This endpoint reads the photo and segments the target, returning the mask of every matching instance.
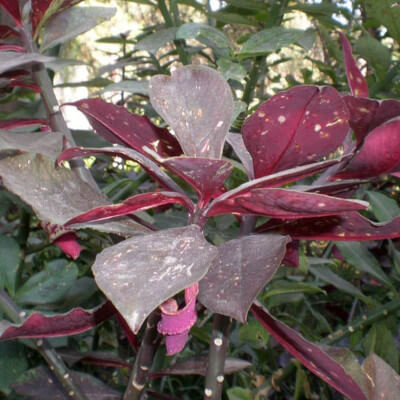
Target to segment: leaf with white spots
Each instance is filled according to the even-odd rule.
[[[289,236],[271,235],[254,235],[245,237],[227,242],[218,247],[218,256],[214,261],[205,277],[200,282],[199,301],[213,312],[229,316],[245,323],[251,305],[262,288],[269,282],[280,265],[285,254],[286,246],[290,240]]]
[[[393,172],[400,170],[400,137],[399,133],[400,127],[400,116],[378,127],[367,135],[362,146],[359,151],[349,163],[345,171],[337,173],[333,178],[344,179],[351,179],[355,178],[359,179],[375,177],[381,174]]]
[[[53,160],[38,154],[27,153],[22,155],[6,158],[0,161],[0,175],[6,188],[32,207],[39,219],[57,225],[62,225],[68,220],[80,214],[97,206],[110,204],[110,202],[101,192],[96,190],[78,177],[73,171],[63,168],[56,168]],[[146,233],[147,229],[127,218],[120,219],[102,224],[90,223],[82,224],[78,228],[88,228],[129,236]]]
[[[259,107],[252,116],[247,119],[242,128],[244,142],[253,159],[255,176],[256,178],[296,166],[313,162],[333,152],[341,145],[349,130],[348,120],[349,116],[345,103],[335,89],[328,87],[304,86],[297,86],[274,96]]]
[[[368,97],[368,85],[365,79],[361,73],[359,69],[353,56],[351,45],[350,43],[344,34],[339,33],[342,45],[345,64],[346,73],[349,86],[353,95],[357,97]]]
[[[209,217],[224,214],[235,213],[242,214],[267,216],[272,218],[289,219],[320,217],[341,214],[346,212],[364,209],[368,208],[368,203],[363,201],[343,199],[320,194],[304,192],[287,189],[272,188],[272,189],[265,188],[263,189],[253,189],[246,193],[235,196],[217,204],[211,208],[207,215]]]
[[[267,310],[258,303],[254,303],[251,308],[252,313],[260,323],[270,334],[277,341],[291,354],[295,357],[307,368],[313,373],[345,396],[352,400],[369,400],[363,390],[345,369],[318,346],[306,340],[297,332],[270,315]]]
[[[155,109],[173,130],[186,156],[195,157],[213,158],[217,159],[221,158],[224,142],[229,130],[234,110],[234,104],[231,90],[227,82],[214,70],[205,66],[191,65],[178,68],[172,72],[171,77],[164,75],[157,75],[151,78],[150,85],[150,100]]]
[[[168,157],[181,155],[182,151],[175,137],[171,135],[167,129],[158,127],[151,122],[147,117],[131,113],[126,108],[109,103],[99,98],[94,99],[87,99],[65,104],[78,108],[87,118],[97,134],[109,141],[111,143],[127,146],[147,156],[143,149],[144,145],[163,157]]]
[[[197,282],[204,277],[217,253],[217,249],[205,240],[199,227],[194,224],[186,227],[169,229],[139,237],[126,240],[116,245],[103,250],[97,257],[93,267],[95,279],[99,287],[124,318],[132,330],[136,333],[149,314],[158,306],[179,292]]]
[[[392,239],[400,237],[400,216],[387,223],[376,223],[365,218],[356,212],[350,212],[346,214],[322,218],[318,218],[302,219],[288,223],[280,220],[272,220],[257,228],[257,232],[270,232],[275,231],[286,235],[290,235],[293,239],[316,240],[356,241]]]

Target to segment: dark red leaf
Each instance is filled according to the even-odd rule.
[[[350,162],[345,171],[337,174],[333,177],[338,179],[367,178],[374,177],[384,173],[396,172],[400,167],[400,118],[396,118],[380,126],[367,135],[360,150]]]
[[[167,129],[158,127],[151,122],[147,117],[131,113],[123,107],[108,103],[101,99],[87,99],[72,103],[68,103],[64,105],[72,105],[76,107],[85,114],[91,124],[98,134],[110,142],[123,145],[128,146],[143,154],[147,155],[143,150],[144,145],[154,151],[162,157],[167,157],[178,156],[182,154],[180,146],[175,137],[171,135]]]
[[[19,33],[10,27],[6,25],[0,25],[0,39],[6,39],[10,37],[18,37],[19,35]]]
[[[98,325],[112,316],[116,312],[110,302],[106,302],[100,307],[90,310],[85,310],[81,308],[74,309],[65,314],[53,315],[46,315],[39,312],[35,312],[26,318],[22,324],[16,325],[10,323],[4,320],[0,322],[0,340],[7,340],[19,338],[39,338],[67,336],[82,333],[94,328]]]
[[[21,27],[22,25],[22,21],[19,4],[19,0],[0,0],[0,6],[4,8],[11,16],[14,20],[17,26]]]
[[[17,79],[30,76],[32,74],[28,71],[24,70],[20,70],[16,69],[17,70],[13,70],[1,73],[0,76],[2,78],[11,79]]]
[[[282,263],[283,264],[290,267],[298,268],[299,264],[299,241],[295,240],[287,244],[286,248],[286,252],[283,260]]]
[[[251,117],[243,125],[243,136],[244,142],[253,159],[255,173],[255,177],[261,177],[268,174],[315,161],[335,151],[342,143],[349,130],[348,121],[349,117],[346,105],[335,89],[330,87],[298,86],[286,91],[279,93],[261,105]]]
[[[25,49],[22,46],[13,44],[0,44],[0,52],[3,51],[12,51],[20,53],[25,53]]]
[[[345,35],[341,33],[339,33],[342,45],[345,64],[346,73],[349,86],[353,95],[357,97],[368,97],[368,85],[365,79],[358,68],[355,60],[353,56],[351,45]]]
[[[74,260],[78,258],[82,249],[77,240],[77,235],[73,232],[69,232],[57,238],[54,242],[58,247],[60,247],[63,252]]]
[[[212,159],[198,158],[190,158],[182,157],[168,159],[163,162],[164,166],[195,188],[199,196],[199,207],[203,207],[205,205],[213,198],[217,197],[221,192],[221,188],[224,182],[233,170],[232,166],[228,161]]]
[[[287,189],[267,189],[254,189],[248,192],[229,199],[216,205],[208,212],[207,217],[230,213],[257,215],[264,215],[272,218],[289,219],[307,218],[318,217],[341,214],[346,212],[364,209],[368,208],[368,203],[356,200],[349,200],[313,193],[304,192]]]
[[[27,127],[25,126],[44,125],[48,125],[48,123],[46,120],[36,119],[20,119],[16,120],[6,120],[0,121],[0,129],[6,130],[10,130],[18,128]]]
[[[8,84],[8,87],[22,87],[33,90],[34,91],[40,94],[41,90],[39,86],[35,84],[22,81],[18,81],[14,80]],[[45,121],[46,123],[47,125],[47,121]]]
[[[148,193],[139,194],[129,198],[122,203],[97,207],[71,219],[65,223],[66,226],[86,222],[91,222],[109,219],[145,210],[166,204],[180,204],[186,207],[190,213],[194,208],[192,203],[189,198],[178,193],[172,192],[152,192]]]
[[[57,352],[67,364],[69,367],[79,362],[93,365],[97,365],[107,367],[127,368],[131,368],[131,364],[130,364],[114,354],[112,352],[100,351],[80,352],[68,349],[57,349]]]
[[[245,323],[250,306],[260,291],[271,279],[280,265],[285,253],[286,245],[290,240],[289,236],[273,235],[253,235],[229,241],[218,247],[218,256],[213,262],[205,277],[200,282],[200,288],[199,301],[207,307],[210,311],[228,316]]]
[[[317,346],[306,340],[298,333],[281,322],[272,317],[265,308],[263,308],[260,304],[256,303],[251,306],[251,311],[259,322],[270,334],[277,341],[291,354],[297,358],[303,365],[316,375],[345,396],[352,400],[369,400],[354,379],[344,370],[340,364],[335,361],[325,352]]]
[[[351,241],[380,240],[400,237],[400,216],[391,221],[386,223],[375,223],[363,217],[354,211],[343,215],[320,218],[297,220],[286,224],[282,221],[274,220],[268,222],[257,229],[258,232],[265,232],[276,231],[282,234],[290,235],[293,239]]]

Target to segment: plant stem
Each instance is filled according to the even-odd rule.
[[[249,104],[256,86],[258,81],[260,68],[265,59],[265,57],[261,56],[257,56],[254,61],[252,68],[249,74],[249,78],[247,82],[243,93],[242,100],[242,101],[248,105]]]
[[[224,367],[226,355],[226,350],[231,322],[231,318],[219,314],[215,314],[213,321],[212,339],[210,344],[206,380],[204,392],[204,399],[209,400],[219,400],[221,397],[224,379]]]
[[[68,369],[60,357],[52,347],[47,340],[43,339],[37,340],[29,340],[30,343],[35,346],[37,350],[46,361],[50,368],[65,390],[68,397],[74,400],[87,400],[87,397],[83,393],[78,386],[76,386],[70,374]],[[14,323],[21,324],[25,314],[7,294],[3,289],[0,289],[0,308]]]
[[[151,367],[156,349],[157,349],[160,338],[157,331],[157,324],[160,317],[158,311],[154,311],[147,319],[146,326],[143,339],[140,347],[132,370],[127,388],[123,397],[123,400],[139,400],[143,393],[147,379],[148,373]]]

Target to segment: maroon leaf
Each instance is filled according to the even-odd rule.
[[[6,25],[0,25],[0,38],[1,40],[6,39],[10,37],[18,37],[19,35],[19,33],[17,31]]]
[[[162,157],[169,157],[182,155],[182,151],[177,140],[171,135],[167,129],[158,127],[151,122],[146,116],[142,116],[131,113],[123,107],[108,103],[101,99],[87,99],[72,103],[68,103],[64,105],[72,105],[76,107],[85,114],[91,124],[98,134],[110,142],[123,145],[128,146],[145,155],[143,148],[145,146],[153,150]]]
[[[110,302],[106,302],[101,306],[91,310],[85,310],[81,308],[74,309],[64,314],[52,315],[47,315],[39,312],[35,312],[26,318],[21,324],[15,325],[4,320],[0,322],[0,339],[1,341],[19,338],[37,338],[58,337],[74,335],[84,332],[94,328],[98,325],[112,316],[116,312]]]
[[[368,85],[365,79],[358,68],[355,60],[353,56],[351,45],[345,35],[341,33],[339,33],[342,45],[345,64],[346,73],[349,86],[353,95],[357,97],[368,97]]]
[[[258,232],[265,232],[276,231],[282,234],[290,235],[293,239],[320,240],[353,241],[380,240],[400,237],[400,216],[387,223],[375,223],[363,217],[354,211],[343,215],[321,218],[299,220],[284,224],[283,221],[272,220],[268,222],[257,229]]]
[[[133,149],[119,146],[114,147],[96,148],[72,147],[65,150],[59,157],[57,161],[59,165],[64,161],[67,161],[79,157],[85,157],[98,154],[106,154],[112,156],[118,156],[127,159],[133,160],[137,162],[153,177],[170,190],[180,193],[182,193],[182,191],[179,187],[160,167],[147,157]]]
[[[109,219],[160,206],[166,204],[181,204],[187,208],[189,212],[194,212],[194,206],[189,198],[178,193],[172,192],[153,192],[151,193],[147,193],[139,194],[129,198],[122,203],[97,207],[71,219],[65,223],[66,226],[91,221],[91,222]]]
[[[75,260],[76,259],[78,258],[82,249],[79,243],[78,243],[76,234],[73,232],[69,232],[57,238],[54,242],[65,254]]]
[[[227,141],[231,146],[238,157],[242,163],[248,175],[249,179],[254,179],[254,170],[252,157],[246,148],[243,140],[243,136],[239,134],[229,133],[227,137]]]
[[[335,89],[328,87],[298,86],[274,96],[259,107],[251,117],[247,119],[242,129],[244,142],[253,159],[255,173],[255,177],[261,177],[277,171],[312,162],[335,151],[342,143],[349,130],[348,121],[349,117],[346,105]]]
[[[199,301],[213,312],[229,316],[245,323],[247,318],[247,314],[250,307],[260,290],[269,282],[280,265],[285,253],[286,245],[290,240],[289,236],[273,235],[253,235],[229,241],[218,247],[218,256],[213,262],[205,277],[200,282]]]
[[[22,27],[22,21],[19,4],[19,0],[0,0],[0,6],[4,8],[11,16],[14,20],[17,26]]]
[[[46,120],[38,119],[20,119],[16,120],[8,120],[0,121],[0,129],[6,130],[10,130],[23,127],[39,125],[48,125],[48,123]]]
[[[264,215],[272,218],[287,219],[310,218],[341,214],[346,212],[364,209],[368,208],[368,203],[356,200],[348,200],[314,193],[310,193],[286,189],[273,188],[273,189],[263,188],[265,189],[254,189],[246,193],[239,195],[217,204],[208,212],[207,217],[230,213],[257,215]]]
[[[400,136],[399,132],[400,126],[400,118],[396,118],[373,130],[372,132],[368,134],[360,150],[350,162],[344,172],[340,172],[333,177],[338,179],[367,178],[374,177],[384,173],[396,172],[400,167]]]
[[[21,87],[33,90],[38,93],[42,92],[41,91],[41,88],[37,85],[35,84],[22,81],[18,81],[14,80],[15,81],[12,81],[6,86],[11,87]]]
[[[25,53],[25,49],[22,46],[13,44],[0,44],[0,52],[3,51],[11,51],[21,53]]]
[[[331,358],[322,350],[317,346],[306,340],[298,333],[281,322],[272,317],[259,303],[252,305],[251,310],[255,317],[260,323],[270,334],[277,341],[291,354],[297,358],[305,367],[345,396],[352,400],[369,400],[354,379],[344,370],[342,366]]]
[[[283,261],[282,259],[282,264],[283,264],[290,267],[298,268],[299,266],[299,241],[293,241],[289,243],[288,243],[286,247],[286,251]]]
[[[150,100],[155,109],[172,128],[186,156],[221,159],[223,147],[232,120],[234,105],[231,89],[226,81],[214,69],[201,65],[190,65],[173,70],[171,77],[164,75],[157,75],[151,78],[150,85]]]
[[[25,374],[15,383],[11,385],[16,393],[34,400],[70,400],[71,396],[65,390],[58,380],[47,367],[41,366],[30,370]],[[71,378],[83,393],[88,400],[121,400],[122,395],[99,380],[91,375],[73,371],[70,371]]]
[[[72,366],[79,362],[94,365],[105,366],[103,367],[131,368],[131,364],[125,361],[111,352],[107,351],[100,351],[80,352],[68,349],[57,349],[57,352],[67,364],[68,366]]]
[[[126,240],[104,250],[98,255],[93,266],[93,270],[97,284],[124,318],[133,332],[137,333],[147,316],[158,306],[184,289],[199,281],[206,273],[217,252],[216,248],[206,241],[197,225],[190,225],[186,227],[169,229]]]
[[[190,158],[182,157],[180,158],[173,158],[165,160],[163,163],[167,169],[174,173],[195,188],[199,196],[198,206],[202,207],[208,203],[211,199],[221,193],[221,188],[224,182],[233,170],[232,166],[228,161],[212,159],[198,158]]]

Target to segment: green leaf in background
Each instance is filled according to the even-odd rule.
[[[75,283],[79,272],[75,263],[63,259],[59,259],[48,262],[43,270],[29,278],[17,292],[16,296],[16,300],[20,303],[36,305],[54,303],[62,300],[64,296]]]
[[[0,343],[0,393],[9,394],[10,390],[9,385],[16,381],[19,377],[28,367],[28,363],[25,356],[24,346],[14,341],[9,341]]]
[[[227,24],[237,24],[246,25],[257,26],[258,24],[257,22],[243,16],[243,15],[236,13],[231,13],[222,11],[219,11],[215,12],[209,13],[210,16],[220,22]]]
[[[0,287],[6,288],[13,297],[15,293],[16,279],[21,258],[21,254],[19,246],[15,239],[0,234]]]
[[[363,343],[363,347],[366,354],[375,353],[388,363],[395,371],[399,372],[399,357],[396,342],[391,331],[381,322],[374,324],[370,329],[367,334],[364,338]]]
[[[253,348],[262,348],[266,346],[268,342],[269,338],[269,334],[257,321],[252,319],[247,324],[243,324],[239,329],[239,338],[241,342],[250,344]]]
[[[114,83],[110,80],[105,78],[97,77],[87,81],[75,82],[67,82],[56,85],[54,86],[57,87],[61,88],[68,87],[84,87],[91,88],[104,87]]]
[[[45,29],[41,47],[41,51],[46,50],[56,45],[61,44],[72,39],[77,36],[93,28],[99,24],[113,17],[116,12],[116,8],[100,7],[73,7],[62,12],[52,17]]]
[[[375,216],[379,222],[384,222],[392,220],[396,217],[400,216],[400,209],[396,201],[388,196],[382,193],[378,192],[366,191],[367,197],[373,212]]]
[[[267,290],[263,296],[263,300],[265,300],[269,297],[282,294],[295,293],[310,293],[312,294],[317,293],[321,293],[326,294],[326,292],[314,284],[301,282],[292,282],[284,280],[276,280],[270,284],[269,283]]]
[[[359,270],[367,273],[371,275],[377,279],[381,282],[389,286],[392,286],[390,280],[387,276],[382,270],[379,263],[372,253],[368,251],[366,247],[362,243],[358,242],[335,242],[335,244],[346,261],[347,262],[352,265]]]
[[[126,1],[135,3],[145,5],[147,5],[155,7],[158,5],[154,4],[151,0],[126,0]]]
[[[225,0],[225,4],[226,3],[235,7],[243,9],[251,10],[268,11],[268,5],[263,2],[256,1],[252,0]]]
[[[217,64],[221,73],[226,80],[232,79],[240,82],[247,75],[247,71],[246,70],[241,64],[233,62],[233,61],[228,58],[224,57],[218,59]]]
[[[214,43],[216,47],[221,48],[230,48],[232,45],[229,39],[224,32],[211,26],[205,24],[197,23],[187,23],[180,26],[176,34],[176,39],[196,39],[201,41],[201,39],[205,39]]]
[[[228,399],[231,400],[252,400],[253,398],[251,390],[239,387],[234,387],[227,390]]]
[[[379,80],[384,80],[389,69],[391,61],[391,53],[389,49],[379,41],[373,37],[369,34],[364,34],[360,39],[356,41],[354,47],[354,51],[357,53],[367,61],[368,65],[374,69]]]
[[[171,28],[161,29],[145,37],[138,42],[135,47],[138,50],[147,51],[154,54],[162,47],[166,44],[173,41],[176,36],[177,30],[176,26]]]
[[[260,31],[252,35],[244,44],[239,54],[246,57],[250,57],[276,51],[283,47],[286,47],[300,40],[300,39],[307,31],[296,29],[291,29],[278,26]]]
[[[301,35],[297,41],[297,44],[304,48],[307,51],[312,49],[316,40],[316,34],[314,29],[310,28],[305,31],[303,35]]]
[[[107,86],[100,92],[101,94],[106,92],[115,91],[123,91],[131,93],[135,93],[142,94],[147,96],[149,91],[149,81],[144,80],[138,81],[131,81],[127,80],[125,81],[118,82]]]
[[[12,205],[12,203],[8,197],[7,196],[6,192],[2,190],[1,192],[0,190],[0,216],[2,216],[6,214]]]
[[[316,266],[309,266],[310,272],[318,278],[329,284],[333,285],[338,289],[355,297],[363,301],[368,304],[372,303],[374,301],[362,293],[359,289],[335,273],[327,266],[321,265]]]
[[[384,25],[388,30],[390,35],[400,44],[400,26],[399,22],[400,18],[400,7],[397,6],[398,1],[392,0],[361,0],[362,3],[365,9],[366,15],[376,21],[380,24]]]

